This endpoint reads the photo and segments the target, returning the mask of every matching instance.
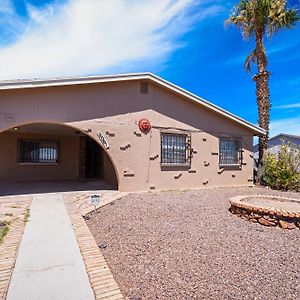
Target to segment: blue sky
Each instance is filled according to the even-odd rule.
[[[91,75],[150,71],[252,122],[257,124],[257,114],[254,82],[252,80],[253,73],[247,75],[243,68],[244,61],[247,55],[254,47],[253,42],[243,40],[238,30],[234,27],[224,28],[224,22],[237,1],[184,0],[6,0],[0,0],[0,79],[33,78]],[[269,58],[268,70],[272,73],[270,82],[272,107],[271,116],[271,136],[280,132],[300,135],[300,23],[293,30],[281,32],[265,42]],[[289,5],[299,5],[299,0],[290,0]]]

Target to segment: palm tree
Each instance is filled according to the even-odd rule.
[[[258,72],[253,78],[256,83],[256,93],[258,109],[259,122],[259,126],[266,130],[266,135],[259,138],[259,165],[261,168],[263,155],[267,147],[267,143],[269,134],[270,114],[270,109],[271,105],[270,101],[269,84],[269,78],[270,74],[266,69],[268,62],[266,52],[264,46],[264,36],[270,37],[274,34],[283,29],[289,29],[293,27],[299,19],[298,9],[288,8],[286,0],[241,0],[239,4],[236,5],[232,14],[225,22],[227,25],[232,24],[236,25],[241,31],[244,39],[254,38],[256,43],[256,48],[247,57],[245,63],[245,68],[247,72],[251,72],[251,62],[257,65]]]

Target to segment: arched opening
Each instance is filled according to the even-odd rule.
[[[118,180],[114,165],[106,151],[92,138],[88,134],[77,128],[67,125],[48,123],[32,123],[10,128],[0,133],[0,182],[2,183],[0,189],[0,195],[9,194],[13,194],[15,188],[23,189],[24,193],[29,192],[45,192],[88,190],[118,189]]]

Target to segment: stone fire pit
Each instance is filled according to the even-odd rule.
[[[295,199],[275,196],[263,195],[246,195],[244,196],[237,196],[230,199],[230,205],[231,203],[230,211],[235,214],[251,222],[255,223],[259,223],[266,226],[279,226],[284,229],[291,229],[300,228],[300,199]]]

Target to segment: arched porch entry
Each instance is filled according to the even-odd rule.
[[[28,183],[38,186],[42,182],[50,182],[57,186],[60,191],[64,183],[67,190],[68,182],[73,190],[96,189],[118,189],[118,178],[115,166],[109,155],[100,145],[97,140],[94,139],[87,133],[78,128],[69,125],[44,122],[32,123],[15,126],[0,132],[0,182],[8,184],[21,183],[24,187]]]

